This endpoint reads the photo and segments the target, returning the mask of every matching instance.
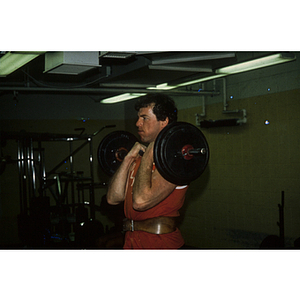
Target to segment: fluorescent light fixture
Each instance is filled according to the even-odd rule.
[[[0,77],[4,77],[12,73],[26,64],[44,52],[23,52],[25,53],[17,52],[19,53],[7,52],[0,60]]]
[[[202,82],[218,78],[226,76],[226,74],[217,74],[219,75],[214,75],[197,79],[190,81],[181,83],[174,86],[169,86],[168,83],[166,83],[160,84],[154,87],[149,87],[146,89],[159,90],[169,90],[177,88]]]
[[[222,77],[226,75],[227,74],[216,74],[218,75],[214,75],[197,79],[190,81],[186,82],[176,85],[176,87],[180,87],[194,84],[210,80]]]
[[[114,103],[121,102],[128,100],[129,100],[146,95],[146,93],[126,93],[116,96],[104,99],[100,101],[101,103],[110,104]]]
[[[163,83],[161,84],[160,84],[154,87],[149,87],[146,89],[161,90],[168,90],[176,88],[178,86],[168,86],[168,83]]]
[[[213,71],[212,68],[204,67],[185,66],[176,65],[149,65],[148,68],[151,69],[157,70],[176,71],[195,72],[201,72],[210,73]]]
[[[248,71],[273,65],[290,61],[295,59],[295,58],[294,54],[288,53],[283,53],[279,54],[276,54],[260,58],[245,62],[226,67],[221,68],[216,70],[216,74],[234,74]]]
[[[200,61],[209,60],[220,59],[227,58],[231,58],[235,57],[235,53],[209,53],[201,55],[194,55],[192,52],[183,58],[181,54],[170,56],[169,58],[159,59],[153,60],[152,63],[154,65],[179,63],[188,62]]]

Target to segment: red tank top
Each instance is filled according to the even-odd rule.
[[[179,210],[182,206],[184,202],[186,193],[188,186],[179,186],[165,199],[154,207],[142,212],[134,210],[132,203],[132,191],[136,173],[139,167],[141,161],[141,157],[134,164],[130,172],[127,191],[125,199],[124,208],[126,218],[138,221],[160,216],[167,216],[174,217],[179,216]],[[133,231],[135,232],[126,231],[124,249],[177,249],[184,245],[184,241],[178,227],[174,232],[166,234],[157,235],[141,231]]]

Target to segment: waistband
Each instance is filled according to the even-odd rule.
[[[136,221],[127,219],[127,218],[123,220],[123,231],[143,231],[154,234],[163,234],[170,233],[176,230],[175,217],[154,217],[156,218],[152,218],[140,221]]]

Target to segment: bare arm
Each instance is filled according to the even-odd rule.
[[[133,162],[135,161],[139,154],[138,153],[141,149],[145,149],[145,146],[144,146],[137,142],[131,150],[125,157],[123,161],[120,166],[114,174],[108,186],[107,198],[107,202],[112,205],[116,205],[124,201],[127,189],[127,187],[128,175]]]
[[[154,143],[150,143],[144,154],[139,168],[135,178],[135,182],[133,188],[133,208],[139,211],[144,211],[148,209],[153,207],[162,201],[175,189],[176,185],[173,184],[165,180],[159,173],[156,168],[152,173],[153,163],[153,147]]]

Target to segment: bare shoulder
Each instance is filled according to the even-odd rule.
[[[163,177],[156,168],[152,171],[152,186],[158,188],[164,189],[164,188],[170,191],[173,191],[176,187],[176,185],[168,181],[164,178]]]

